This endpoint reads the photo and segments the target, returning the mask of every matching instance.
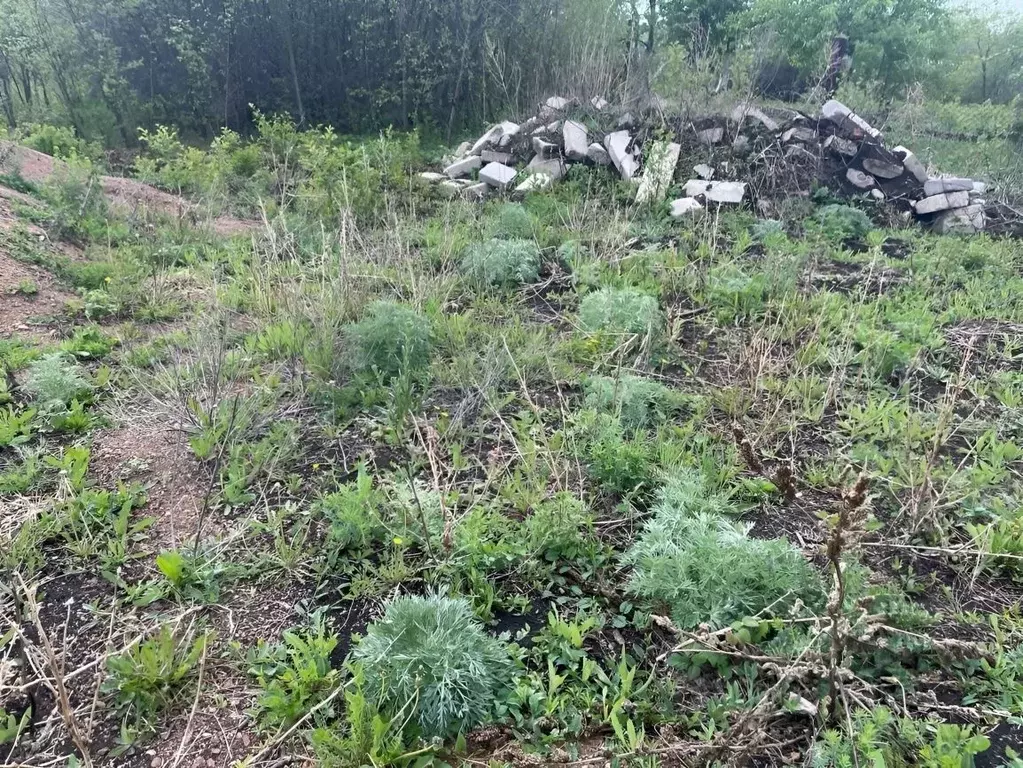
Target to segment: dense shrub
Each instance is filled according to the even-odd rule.
[[[655,298],[634,288],[605,288],[585,296],[580,305],[580,322],[583,329],[588,332],[606,331],[614,333],[644,333],[661,325],[661,315]]]
[[[503,203],[494,212],[490,229],[492,237],[503,239],[533,239],[534,235],[533,219],[521,203]]]
[[[633,568],[628,590],[641,597],[668,606],[674,621],[681,627],[693,628],[704,622],[717,627],[770,608],[774,615],[782,613],[798,599],[815,603],[822,594],[820,579],[798,549],[782,539],[764,540],[749,538],[747,527],[723,516],[730,507],[723,498],[709,493],[699,475],[684,473],[670,482],[654,507],[654,514],[622,561]]]
[[[57,158],[66,159],[75,157],[99,160],[102,156],[102,149],[99,144],[87,142],[76,135],[75,130],[69,127],[43,124],[32,126],[23,141],[26,146]]]
[[[489,635],[475,619],[467,601],[432,595],[399,597],[387,605],[383,618],[369,625],[366,635],[353,652],[353,658],[365,674],[366,690],[380,711],[389,716],[407,718],[413,731],[424,738],[443,737],[465,731],[490,719],[499,693],[510,681],[511,669],[507,654],[501,643]]]
[[[584,387],[586,394],[584,405],[589,408],[618,415],[623,427],[630,429],[644,428],[663,421],[667,418],[677,401],[672,390],[660,383],[629,374],[624,374],[617,377],[594,377],[585,382]]]
[[[861,238],[873,229],[873,225],[868,216],[860,210],[846,205],[834,204],[824,206],[817,211],[813,218],[811,229],[818,231],[827,239],[833,242],[838,242],[851,238]]]
[[[388,379],[402,370],[420,370],[428,366],[431,346],[429,321],[410,307],[391,301],[376,301],[369,306],[364,317],[358,322],[349,326],[347,335],[352,347],[353,364],[356,369],[362,371],[376,371]]]
[[[532,282],[538,277],[540,264],[540,253],[533,241],[520,239],[508,240],[492,239],[486,242],[471,247],[463,258],[461,266],[463,273],[476,283],[499,287],[507,287]]]

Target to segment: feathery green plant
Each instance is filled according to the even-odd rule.
[[[361,320],[348,328],[348,337],[353,349],[354,365],[356,369],[364,371],[376,370],[387,378],[394,377],[402,367],[420,370],[428,366],[430,354],[430,325],[428,320],[410,307],[396,302],[383,300],[372,303]]]
[[[662,318],[655,298],[635,288],[604,288],[593,293],[587,294],[581,301],[579,314],[582,328],[588,332],[607,331],[613,333],[644,333],[652,329],[660,327]]]
[[[468,249],[461,263],[462,272],[472,281],[481,285],[500,287],[510,287],[535,281],[539,273],[540,261],[539,251],[534,241],[522,239],[512,239],[506,240],[492,239],[483,243],[477,244]]]

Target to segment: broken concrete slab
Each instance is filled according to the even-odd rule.
[[[479,169],[482,164],[481,158],[476,155],[470,155],[448,166],[444,169],[444,173],[448,178],[453,179],[459,178],[467,175],[473,171]]]
[[[480,171],[479,176],[480,180],[502,191],[508,187],[517,175],[517,171],[515,169],[500,163],[492,162],[485,166]]]
[[[443,195],[450,198],[460,193],[467,185],[461,182],[461,180],[447,180],[439,183],[437,186],[438,191]]]
[[[817,140],[817,132],[810,128],[803,126],[795,126],[782,133],[781,140],[784,144],[792,141],[796,141],[804,143],[809,143]]]
[[[864,170],[877,178],[886,179],[895,179],[902,175],[905,169],[901,164],[890,162],[880,159],[879,158],[866,158],[862,161]]]
[[[945,211],[937,215],[932,225],[933,230],[942,234],[971,234],[985,230],[986,224],[985,205],[973,204],[961,208]]]
[[[496,162],[508,165],[515,159],[511,153],[492,150],[483,150],[480,156],[483,163]]]
[[[481,136],[477,140],[470,148],[469,153],[473,155],[479,155],[482,150],[498,140],[503,134],[503,127],[499,124],[493,126]]]
[[[698,179],[692,179],[686,182],[684,189],[686,197],[694,198],[703,195],[710,187],[712,183],[708,180]]]
[[[465,156],[470,153],[472,146],[471,142],[465,141],[458,145],[455,151],[455,157],[460,158]]]
[[[693,169],[696,174],[700,179],[711,180],[715,173],[714,168],[707,164],[697,164]]]
[[[956,191],[947,193],[941,193],[926,197],[914,203],[914,208],[918,216],[953,209],[966,207],[970,202],[969,193],[965,191]]]
[[[608,134],[605,138],[605,147],[614,165],[624,179],[629,180],[634,177],[639,167],[637,161],[629,151],[629,147],[632,138],[628,131],[621,130]]]
[[[589,144],[587,128],[582,124],[576,121],[566,120],[563,127],[563,138],[565,154],[569,159],[580,161],[586,159]]]
[[[663,200],[673,178],[681,149],[680,144],[664,141],[654,141],[651,146],[646,158],[644,171],[637,194],[636,202],[641,204]]]
[[[571,103],[571,100],[560,96],[553,96],[547,99],[544,106],[551,110],[559,111],[563,111],[569,107]]]
[[[609,106],[609,102],[603,98],[599,96],[594,96],[590,101],[591,105],[598,111],[602,111]]]
[[[741,125],[745,120],[749,119],[757,121],[767,130],[771,132],[777,132],[780,128],[779,124],[773,119],[758,108],[752,106],[738,105],[733,111],[731,116],[733,120]]]
[[[672,218],[682,218],[688,215],[694,215],[704,210],[703,205],[698,201],[691,197],[684,197],[670,202],[670,214]]]
[[[514,189],[516,193],[523,193],[542,190],[549,188],[553,184],[554,178],[550,175],[542,172],[531,175]]]
[[[840,125],[845,124],[851,124],[867,135],[873,138],[878,138],[881,134],[866,121],[842,103],[832,99],[827,102],[822,106],[821,111],[822,116]]]
[[[850,168],[846,171],[846,180],[855,187],[865,190],[874,187],[876,183],[875,179],[868,174],[856,169]]]
[[[853,157],[858,153],[859,149],[858,145],[853,141],[834,135],[827,137],[823,144],[825,149],[829,149],[841,155],[848,157]]]
[[[600,143],[592,143],[588,146],[587,153],[587,157],[597,165],[606,166],[611,164],[611,159],[605,148]]]
[[[972,190],[970,190],[971,194],[976,195],[982,195],[986,194],[987,190],[987,183],[979,181],[975,181]]]
[[[536,154],[526,166],[525,171],[528,174],[542,174],[550,176],[555,181],[560,180],[565,174],[567,170],[565,165],[561,158],[545,159]]]
[[[441,173],[431,172],[423,172],[419,174],[419,177],[428,182],[438,182],[448,178],[445,174]]]
[[[743,182],[725,181],[719,182],[711,182],[710,186],[704,194],[704,198],[709,202],[715,202],[721,204],[741,204],[745,198],[747,185]]]
[[[532,142],[532,148],[536,155],[543,158],[550,158],[559,155],[559,147],[555,144],[544,140],[539,137],[533,137]]]
[[[712,127],[699,131],[697,134],[699,141],[707,145],[713,145],[721,143],[724,137],[724,127]]]
[[[926,183],[929,178],[926,169],[923,164],[915,155],[912,151],[901,145],[894,148],[893,152],[896,156],[900,156],[905,169],[920,183]]]
[[[490,185],[484,182],[479,182],[467,186],[463,186],[460,192],[463,198],[469,200],[483,200],[491,191]]]
[[[974,180],[965,178],[953,178],[937,178],[926,181],[924,185],[924,192],[925,196],[931,196],[943,193],[962,191],[972,191],[974,188]]]

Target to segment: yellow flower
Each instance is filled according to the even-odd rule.
[[[314,463],[312,466],[313,470],[319,470],[320,466],[320,464],[318,463]]]
[[[112,278],[109,276],[105,277],[105,283],[110,283]]]
[[[400,537],[396,536],[393,539],[393,543],[396,545],[400,546],[403,542],[403,541]]]

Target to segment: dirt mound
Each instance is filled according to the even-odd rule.
[[[132,213],[146,211],[189,221],[196,226],[204,222],[199,207],[180,196],[165,192],[149,185],[130,178],[115,176],[102,176],[101,181],[102,189],[112,205],[122,212]],[[39,184],[44,183],[65,166],[60,160],[40,152],[8,142],[0,142],[0,173],[17,173],[27,181]],[[253,231],[259,224],[227,216],[219,216],[210,221],[211,228],[218,234],[229,236]]]

